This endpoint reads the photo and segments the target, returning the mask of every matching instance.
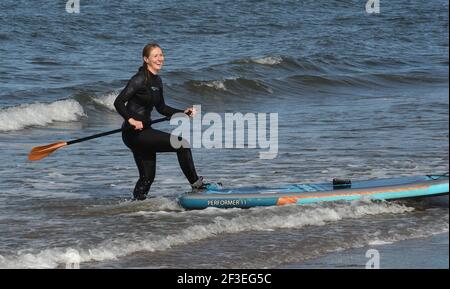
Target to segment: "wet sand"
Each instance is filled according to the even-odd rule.
[[[449,232],[422,239],[414,239],[401,241],[390,244],[377,244],[361,248],[352,249],[334,253],[299,264],[295,264],[283,266],[282,268],[297,269],[328,269],[332,268],[341,269],[361,269],[365,267],[370,258],[366,257],[367,250],[372,249],[378,250],[380,259],[379,260],[380,269],[449,269]]]

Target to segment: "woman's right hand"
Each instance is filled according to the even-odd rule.
[[[131,117],[128,121],[129,124],[133,126],[134,126],[135,131],[136,130],[142,130],[143,128],[143,123],[140,121],[138,121],[132,118]]]

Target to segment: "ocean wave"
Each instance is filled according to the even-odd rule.
[[[296,75],[288,78],[287,81],[295,84],[299,84],[305,87],[308,87],[312,89],[323,87],[365,87],[374,86],[377,84],[367,79],[346,75],[342,76],[324,75]]]
[[[291,64],[297,65],[297,62],[293,58],[274,55],[270,56],[256,57],[252,57],[235,60],[230,62],[232,64],[253,64],[269,66],[274,66],[282,64],[287,65]]]
[[[112,91],[114,92],[105,93],[107,94],[101,96],[92,98],[92,99],[94,102],[95,103],[105,107],[112,111],[116,111],[115,107],[114,106],[114,102],[117,97],[119,93],[118,91]]]
[[[75,121],[85,115],[84,111],[80,103],[72,99],[65,100],[61,100],[50,103],[41,103],[23,104],[18,106],[6,108],[0,110],[0,131],[10,131],[23,129],[30,126],[43,126],[58,121],[62,121],[66,122],[71,121]]]
[[[400,214],[415,210],[400,204],[383,202],[379,203],[359,201],[350,203],[336,203],[331,205],[290,206],[263,208],[255,208],[227,216],[215,216],[206,224],[193,225],[175,234],[163,235],[157,235],[146,233],[141,237],[133,237],[133,242],[125,238],[119,238],[105,241],[98,245],[87,249],[69,247],[65,248],[50,248],[36,252],[28,251],[20,251],[13,255],[5,256],[0,256],[0,268],[54,268],[67,264],[77,264],[85,262],[111,260],[141,251],[153,252],[166,250],[178,245],[182,245],[224,234],[230,234],[251,231],[263,231],[287,228],[301,228],[307,226],[321,226],[331,222],[335,222],[343,219],[358,218],[371,215],[388,214]]]
[[[447,71],[447,75],[433,74],[429,73],[425,71],[410,71],[402,73],[388,73],[390,74],[382,73],[376,73],[370,76],[377,80],[377,82],[399,84],[414,84],[423,83],[421,84],[430,83],[430,84],[437,83],[448,83],[448,73]]]
[[[237,65],[247,66],[252,64],[256,66],[265,66],[264,69],[275,69],[279,68],[286,69],[290,71],[294,71],[296,70],[304,72],[309,71],[320,72],[324,69],[316,63],[312,61],[307,57],[300,59],[296,59],[292,57],[286,56],[266,56],[264,57],[253,57],[236,60],[229,63]]]
[[[284,59],[280,56],[265,56],[267,57],[253,58],[244,59],[236,61],[234,62],[236,63],[252,63],[264,65],[276,65],[282,63]]]
[[[235,80],[238,78],[229,78],[231,79],[220,80],[202,81],[193,81],[191,82],[194,87],[205,87],[212,88],[216,90],[228,91],[225,85],[225,83],[226,81]]]
[[[249,79],[238,77],[228,78],[217,80],[202,80],[204,81],[194,80],[188,81],[183,85],[185,89],[190,91],[199,93],[216,92],[228,93],[241,95],[244,92],[248,93],[253,92],[273,93],[272,89],[263,82],[263,81],[255,79]]]

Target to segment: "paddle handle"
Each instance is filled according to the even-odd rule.
[[[117,129],[110,131],[92,135],[86,137],[73,140],[67,142],[66,145],[69,145],[85,141],[101,137],[108,135],[113,134],[134,128],[133,126],[130,126],[128,127]],[[149,122],[144,122],[144,125],[149,125],[165,121],[170,119],[169,117],[165,117],[163,118],[157,119],[153,121]]]

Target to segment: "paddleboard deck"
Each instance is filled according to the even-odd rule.
[[[277,206],[289,204],[295,204],[299,205],[320,202],[345,200],[346,201],[356,200],[365,198],[379,200],[392,200],[399,199],[428,197],[441,195],[445,195],[449,193],[449,179],[448,175],[423,175],[425,176],[402,177],[367,180],[353,181],[349,184],[317,183],[280,186],[278,187],[246,187],[227,189],[206,190],[198,192],[191,192],[183,194],[178,200],[179,204],[186,209],[203,209],[208,207],[231,208],[247,208],[259,206]]]

